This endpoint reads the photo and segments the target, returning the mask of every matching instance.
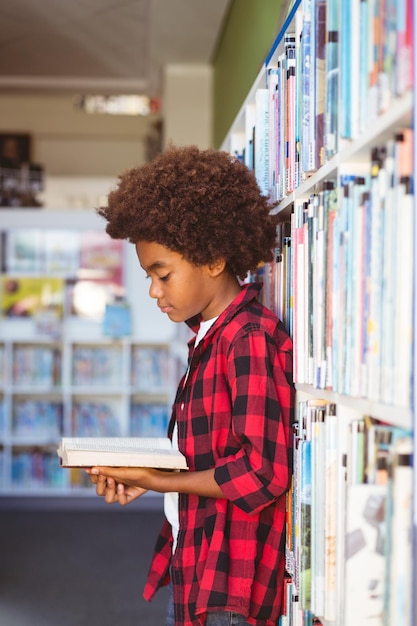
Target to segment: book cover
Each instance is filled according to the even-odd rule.
[[[7,232],[6,241],[6,271],[10,273],[40,273],[43,269],[43,234],[41,230],[37,229],[18,229]]]
[[[75,277],[79,268],[80,248],[80,235],[77,231],[53,229],[47,229],[43,235],[44,271],[47,274],[57,274],[70,277]]]
[[[173,448],[170,439],[164,437],[160,438],[147,438],[139,437],[135,438],[113,437],[81,437],[73,438],[63,437],[60,442],[57,452],[62,467],[80,467],[103,466],[126,467],[148,467],[168,469],[187,469],[186,459],[178,450]]]
[[[131,314],[130,305],[125,301],[117,301],[115,302],[106,304],[103,319],[103,335],[115,338],[128,336],[132,333]]]
[[[81,233],[80,238],[79,266],[77,275],[68,291],[68,298],[70,302],[71,314],[75,316],[98,321],[102,321],[106,305],[125,295],[124,286],[124,241],[111,239],[104,231],[87,231]]]
[[[344,622],[345,626],[356,626],[358,622],[358,615],[362,624],[383,625],[383,610],[385,566],[385,520],[386,486],[369,484],[348,485],[347,498],[345,547],[345,605]]]
[[[1,280],[1,311],[4,316],[16,318],[27,317],[32,317],[40,310],[54,309],[59,317],[62,318],[64,294],[64,281],[60,278],[2,275]]]

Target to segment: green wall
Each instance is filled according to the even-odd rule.
[[[214,102],[213,143],[214,147],[219,148],[259,72],[270,49],[283,23],[288,12],[288,7],[291,3],[287,0],[232,0],[230,8],[213,62],[214,68]]]

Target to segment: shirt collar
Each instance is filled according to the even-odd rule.
[[[262,289],[263,283],[248,283],[243,285],[241,290],[230,304],[220,315],[213,326],[217,326],[220,324],[228,323],[233,316],[243,307],[247,305],[251,301],[257,299]],[[201,322],[201,315],[197,315],[185,321],[193,332],[197,333]],[[193,343],[194,339],[191,340]]]

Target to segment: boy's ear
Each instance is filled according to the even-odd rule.
[[[208,267],[210,274],[213,277],[220,275],[225,269],[226,265],[226,261],[223,259],[219,259],[209,264]]]

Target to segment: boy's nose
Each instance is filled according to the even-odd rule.
[[[156,281],[152,281],[152,282],[149,289],[149,293],[150,297],[156,299],[160,297],[162,292],[161,288],[154,282]]]

